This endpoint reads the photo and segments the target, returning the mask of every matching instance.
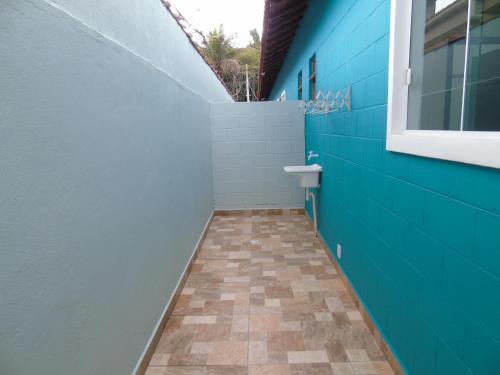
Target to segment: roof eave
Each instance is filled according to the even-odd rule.
[[[262,41],[259,74],[258,100],[264,100],[270,93],[289,48],[293,41],[296,31],[305,12],[308,4],[308,0],[265,0]],[[283,34],[285,29],[285,36]]]

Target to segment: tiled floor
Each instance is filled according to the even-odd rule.
[[[242,374],[297,375],[302,374],[313,375],[332,374],[387,375],[393,373],[349,295],[346,288],[313,232],[312,227],[303,214],[278,215],[258,214],[215,216],[201,250],[147,371],[147,375]]]

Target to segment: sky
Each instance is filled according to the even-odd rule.
[[[226,35],[234,35],[234,46],[239,47],[245,47],[251,40],[249,30],[256,28],[261,36],[262,33],[264,0],[169,0],[180,12],[187,21],[195,28],[201,30],[205,33],[224,23],[224,28]]]
[[[436,3],[436,13],[445,8],[457,0],[437,0]]]

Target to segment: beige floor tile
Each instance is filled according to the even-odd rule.
[[[264,271],[263,274],[264,277],[275,277],[276,275],[276,271]]]
[[[280,307],[280,300],[278,299],[265,299],[265,306],[270,307]]]
[[[333,372],[334,375],[353,375],[353,371],[349,363],[332,363],[331,365]]]
[[[199,300],[194,300],[196,301],[191,301],[189,304],[189,308],[194,309],[203,309],[204,305],[205,305],[205,301]]]
[[[250,341],[249,344],[249,364],[265,364],[268,362],[267,349],[267,342],[265,341]]]
[[[281,322],[280,329],[280,331],[300,331],[302,330],[302,326],[300,321],[283,321],[285,322]]]
[[[349,320],[354,321],[362,321],[363,319],[359,311],[349,311],[348,310],[347,315],[349,319]]]
[[[331,313],[327,312],[322,312],[318,313],[314,313],[315,317],[317,321],[333,321],[333,318]]]
[[[292,280],[291,282],[291,286],[294,293],[306,293],[310,292],[321,291],[321,289],[319,281],[315,279],[304,279],[302,280]]]
[[[287,353],[288,357],[288,364],[301,364],[324,363],[329,363],[329,359],[326,351],[295,351]]]
[[[205,366],[169,366],[163,368],[163,372],[157,374],[150,374],[152,375],[204,375],[208,372]],[[145,374],[150,375],[149,372]]]
[[[336,297],[329,297],[324,299],[328,307],[329,311],[334,312],[344,312],[345,310],[345,308],[340,298]]]
[[[394,375],[363,320],[344,284],[313,232],[311,225],[303,214],[276,215],[268,211],[249,211],[242,213],[233,213],[215,216],[181,293],[152,359],[147,375],[246,375],[250,374],[259,375],[333,375]]]
[[[212,352],[214,348],[214,343],[210,342],[193,342],[192,345],[191,350],[191,354],[208,354]]]
[[[183,320],[183,324],[189,324],[193,325],[198,324],[215,324],[217,321],[217,316],[185,316]]]
[[[250,293],[253,294],[257,294],[264,293],[265,291],[264,286],[252,286],[250,289]]]
[[[370,362],[370,358],[369,358],[367,353],[366,350],[360,349],[346,349],[346,351],[348,358],[350,362]]]
[[[272,364],[270,365],[251,365],[249,368],[249,375],[290,375],[290,372],[288,364]]]
[[[247,283],[250,281],[248,276],[227,276],[229,277],[224,277],[224,282],[227,283]]]
[[[377,370],[371,362],[354,362],[350,364],[352,365],[351,366],[355,375],[377,375]]]
[[[236,299],[236,295],[233,293],[224,293],[222,294],[220,299],[224,301],[234,301]]]
[[[249,324],[249,316],[247,315],[234,315],[232,319],[232,326],[231,331],[234,333],[248,332]]]

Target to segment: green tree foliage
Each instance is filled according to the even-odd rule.
[[[236,49],[234,58],[238,60],[238,61],[242,66],[247,65],[252,67],[257,66],[259,66],[260,62],[260,51],[253,48],[247,48],[249,47],[245,48],[242,48]]]
[[[260,51],[261,49],[261,41],[260,36],[257,30],[255,29],[250,30],[250,32],[252,38],[252,42],[247,46],[250,47],[255,48],[255,49]]]
[[[203,38],[203,42],[206,56],[209,60],[219,71],[221,70],[223,61],[234,57],[235,51],[232,45],[233,40],[233,36],[226,36],[222,23],[219,28],[215,28],[209,32],[207,36]]]
[[[246,101],[246,69],[248,66],[249,80],[249,84],[251,100],[256,100],[256,94],[258,82],[258,74],[260,62],[260,37],[256,29],[250,30],[252,41],[244,48],[235,48],[233,45],[234,36],[227,36],[224,31],[223,24],[215,28],[205,36],[202,32],[198,31],[203,41],[201,51],[220,74],[226,86],[236,101]]]

